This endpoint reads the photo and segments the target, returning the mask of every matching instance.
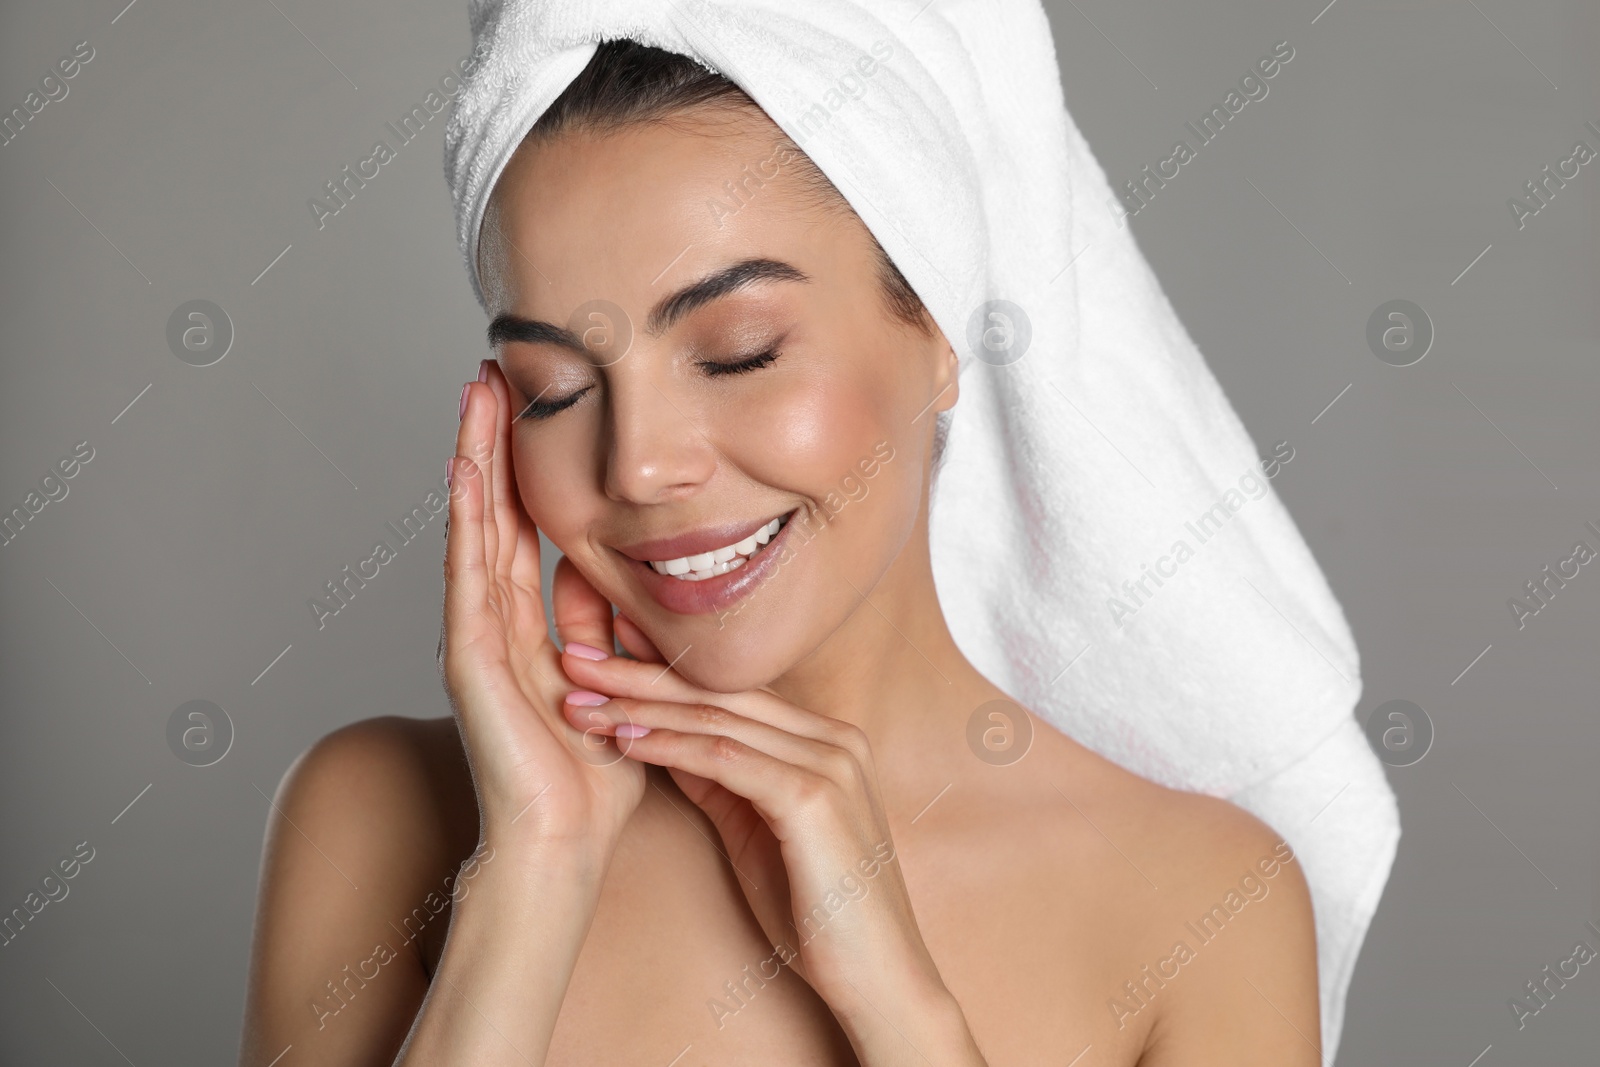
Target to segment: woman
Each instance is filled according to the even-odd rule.
[[[935,591],[927,525],[943,418],[960,398],[957,353],[856,213],[773,121],[729,82],[687,59],[628,42],[605,43],[507,162],[494,188],[479,259],[497,353],[463,389],[452,479],[441,662],[454,717],[369,719],[324,737],[284,777],[267,841],[241,1063],[375,1064],[850,1063],[1314,1064],[1319,1058],[1316,944],[1306,880],[1278,833],[1225,801],[1159,787],[1038,722],[1023,757],[994,758],[992,738],[1033,722],[956,648]],[[541,605],[537,527],[564,553],[553,579],[555,646]],[[762,182],[730,201],[724,182],[768,159]]]

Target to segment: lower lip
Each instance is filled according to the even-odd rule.
[[[670,612],[685,615],[707,614],[723,610],[745,596],[774,573],[780,552],[798,511],[790,514],[782,527],[757,554],[747,557],[747,562],[735,569],[718,576],[698,581],[685,580],[660,574],[647,562],[629,560],[640,572],[640,580],[657,603]]]

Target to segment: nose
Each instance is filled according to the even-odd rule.
[[[643,505],[667,502],[693,494],[710,479],[717,466],[718,453],[703,429],[692,421],[698,413],[683,398],[670,396],[670,383],[657,383],[642,373],[613,373],[610,392],[610,437],[605,476],[605,493],[613,500]]]

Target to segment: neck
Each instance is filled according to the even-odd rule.
[[[822,645],[769,686],[775,693],[797,705],[857,725],[867,733],[881,768],[891,754],[901,763],[924,751],[931,731],[960,733],[971,710],[999,693],[966,659],[951,636],[936,594],[929,551],[926,498],[916,526],[904,549],[873,588],[858,588],[859,606]]]

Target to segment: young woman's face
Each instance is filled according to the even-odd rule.
[[[956,359],[937,329],[931,338],[889,314],[870,236],[852,212],[819,208],[799,178],[802,159],[763,115],[637,126],[604,135],[573,133],[517,152],[499,180],[484,234],[486,285],[496,315],[499,361],[512,390],[514,463],[521,498],[533,520],[595,587],[641,628],[682,675],[710,690],[735,691],[768,684],[817,649],[853,614],[915,536],[926,538],[922,516],[935,415],[955,403]],[[776,519],[785,524],[766,545],[750,540]]]

